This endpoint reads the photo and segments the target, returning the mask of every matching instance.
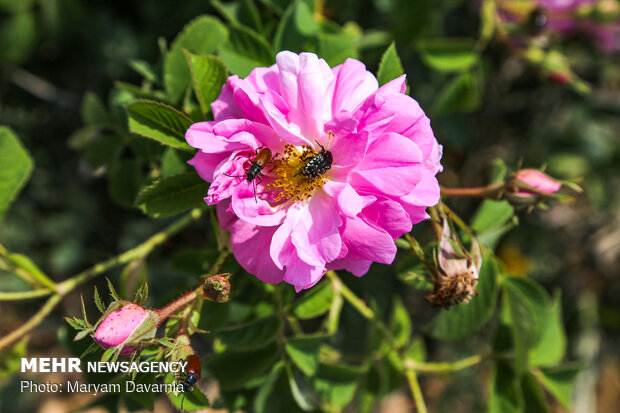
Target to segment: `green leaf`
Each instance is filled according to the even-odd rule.
[[[560,362],[564,357],[566,346],[566,337],[562,320],[561,307],[561,302],[558,294],[549,307],[545,309],[544,314],[539,318],[540,326],[540,334],[536,344],[530,352],[529,359],[530,366],[551,366]]]
[[[330,281],[324,281],[307,292],[297,301],[293,305],[291,312],[296,318],[305,319],[313,318],[323,314],[329,310],[333,299],[333,290],[332,290]]]
[[[272,65],[275,61],[274,53],[272,48],[264,38],[249,28],[243,26],[231,25],[228,39],[218,50],[220,56],[225,62],[231,73],[239,75],[241,77],[245,77],[256,67]]]
[[[515,357],[515,368],[519,374],[524,372],[528,364],[528,354],[530,349],[536,344],[539,337],[543,326],[549,299],[543,289],[531,280],[514,277],[505,277],[503,281],[504,301],[510,321]]]
[[[474,231],[481,232],[487,231],[501,226],[504,224],[514,216],[514,209],[507,201],[485,200],[479,208],[471,222],[471,227]]]
[[[159,77],[157,71],[149,62],[137,59],[130,59],[129,64],[136,72],[142,76],[147,80],[154,83],[159,83]]]
[[[173,392],[166,393],[171,403],[180,411],[182,406],[182,411],[195,411],[207,409],[210,407],[209,399],[204,395],[198,386],[195,386],[191,392],[182,392],[175,396]],[[175,382],[175,377],[171,374],[166,374],[163,381],[167,384],[171,384]]]
[[[492,383],[488,401],[488,413],[522,413],[523,401],[521,393],[520,384],[516,373],[511,365],[502,361],[496,361],[492,375]]]
[[[160,218],[172,215],[203,205],[204,201],[203,199],[207,192],[209,184],[204,181],[194,172],[189,172],[164,178],[142,189],[136,198],[135,205],[141,209],[145,213],[155,218]]]
[[[544,395],[540,388],[539,384],[531,373],[526,373],[521,380],[521,387],[523,395],[524,405],[524,412],[531,413],[549,413]]]
[[[358,25],[352,22],[348,22],[343,28],[334,33],[328,33],[321,31],[318,36],[318,49],[317,53],[320,57],[324,58],[331,67],[344,63],[347,58],[352,58],[357,59],[359,55],[358,45],[362,37],[362,30]]]
[[[252,0],[240,0],[224,3],[218,0],[211,0],[210,3],[223,17],[232,23],[247,26],[259,32],[263,31],[263,27],[259,12],[256,6]]]
[[[314,411],[319,403],[318,398],[304,376],[297,370],[293,369],[290,365],[286,365],[287,368],[288,378],[291,394],[298,406],[304,411]]]
[[[89,330],[84,330],[77,333],[74,338],[75,341],[78,341],[84,338],[92,332]]]
[[[173,148],[168,147],[164,152],[161,159],[161,167],[160,169],[162,177],[168,177],[174,175],[183,173],[188,171],[187,162],[191,156],[186,152],[181,152]]]
[[[282,327],[281,318],[277,316],[270,316],[239,326],[235,326],[220,330],[214,334],[217,339],[216,349],[220,352],[248,351],[262,348],[275,341],[279,334]]]
[[[98,96],[92,92],[86,92],[83,98],[80,110],[82,120],[87,125],[101,127],[109,125],[110,121],[105,106]]]
[[[124,139],[119,136],[106,134],[106,135],[97,136],[84,145],[83,156],[84,159],[93,171],[97,171],[98,168],[112,166],[120,156],[125,145]]]
[[[153,139],[165,145],[180,149],[193,150],[185,141],[185,132],[192,123],[191,119],[181,112],[172,107],[156,101],[142,100],[137,100],[125,106],[128,116],[128,123],[129,131],[147,138]]]
[[[8,208],[22,188],[28,179],[33,168],[33,162],[28,152],[11,129],[4,127],[0,127],[0,166],[0,200],[0,223],[1,223]]]
[[[192,78],[192,82],[194,90],[202,111],[205,116],[210,112],[209,104],[215,100],[219,95],[227,77],[227,69],[223,60],[213,55],[194,55],[186,51],[186,55]]]
[[[27,351],[27,344],[30,337],[29,336],[25,336],[9,348],[0,353],[0,379],[5,379],[11,376],[20,369],[22,357],[26,357]]]
[[[108,191],[110,195],[116,202],[125,207],[133,207],[136,196],[142,184],[143,176],[139,160],[135,159],[125,159],[115,163],[110,170],[108,185]]]
[[[475,110],[480,106],[483,84],[481,76],[477,71],[468,71],[462,73],[455,77],[444,87],[435,101],[431,109],[431,113],[435,116],[458,112],[470,112]]]
[[[270,373],[257,391],[252,412],[261,413],[288,413],[301,412],[290,392],[288,379],[287,370],[282,362],[278,362],[272,369]]]
[[[494,249],[497,244],[503,235],[517,224],[517,219],[514,213],[513,207],[506,201],[487,200],[483,201],[472,221],[472,229],[478,232],[477,238],[480,243],[490,249]]]
[[[315,335],[313,336],[301,336],[288,339],[285,343],[285,348],[287,353],[295,365],[305,374],[309,376],[313,376],[319,368],[319,349],[327,336],[323,335]]]
[[[189,52],[197,54],[207,54],[213,52],[218,46],[226,41],[227,35],[226,27],[216,18],[209,16],[200,16],[188,23],[179,34],[171,45],[170,51],[166,54],[164,62],[164,84],[169,100],[173,103],[177,103],[183,95],[191,80],[189,70],[186,59],[183,53],[183,49],[187,49]]]
[[[6,62],[14,64],[19,64],[28,59],[36,46],[37,36],[37,23],[34,15],[32,11],[27,11],[13,14],[3,20],[0,26],[0,62]]]
[[[119,288],[121,296],[126,297],[133,297],[139,287],[147,281],[148,275],[148,266],[145,258],[141,257],[128,263],[122,270],[119,282]]]
[[[44,286],[54,290],[56,289],[56,285],[48,276],[44,274],[32,260],[28,257],[22,254],[16,253],[12,253],[7,255],[7,259],[17,268],[22,270],[26,274],[27,274],[36,285],[40,286]]]
[[[382,56],[377,73],[377,79],[380,86],[390,81],[399,77],[405,73],[396,50],[394,41],[392,42]]]
[[[571,404],[576,376],[582,371],[584,366],[580,364],[566,364],[568,365],[560,366],[555,368],[542,370],[539,376],[541,382],[544,386],[564,407],[568,408]]]
[[[438,39],[427,39],[419,41],[418,46],[423,61],[432,68],[439,71],[445,72],[464,71],[476,64],[479,58],[476,49],[476,41],[472,39],[454,39],[440,38]]]
[[[441,311],[437,317],[429,326],[429,334],[433,337],[439,339],[460,339],[472,335],[485,325],[492,315],[496,305],[498,293],[498,278],[500,271],[499,265],[493,256],[488,255],[483,258],[483,262],[480,272],[480,279],[477,287],[479,294],[466,304],[460,304],[446,311]]]
[[[110,294],[114,301],[116,301],[120,300],[120,298],[117,293],[113,285],[110,280],[106,277],[106,279],[108,287]]]
[[[410,316],[400,297],[396,296],[392,301],[393,305],[392,315],[390,327],[394,338],[394,344],[398,347],[405,347],[409,342],[412,331],[412,324]]]
[[[239,353],[229,352],[219,353],[212,357],[205,363],[205,367],[212,373],[219,382],[221,388],[225,391],[237,389],[244,387],[247,383],[264,375],[274,363],[278,356],[278,345],[274,343],[258,350]]]
[[[295,52],[299,52],[303,51],[303,46],[318,33],[319,27],[308,5],[304,1],[296,0],[292,2],[283,15],[281,19],[275,35],[274,44],[276,50],[289,50]]]
[[[353,398],[363,371],[346,365],[321,363],[318,371],[315,377],[313,377],[311,382],[314,389],[324,401],[325,400],[329,405],[341,408],[347,405]]]
[[[94,300],[97,307],[101,313],[104,313],[105,311],[105,306],[103,303],[99,294],[96,285],[94,288]]]

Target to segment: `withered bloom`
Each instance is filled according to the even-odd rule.
[[[448,221],[444,219],[437,260],[439,267],[434,275],[434,289],[427,294],[426,298],[436,306],[448,309],[456,304],[469,302],[473,296],[478,294],[476,287],[478,282],[482,260],[480,247],[476,240],[472,239],[471,251],[467,251],[458,238],[450,229]]]

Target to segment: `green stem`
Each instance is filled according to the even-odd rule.
[[[418,413],[428,413],[428,412],[422,393],[415,371],[411,370],[412,369],[407,369],[405,373],[406,373],[407,380],[412,394],[417,408]]]
[[[25,323],[15,330],[0,339],[0,350],[5,348],[25,335],[38,326],[55,307],[60,302],[63,297],[61,294],[56,294],[51,296],[40,310]]]
[[[50,289],[43,288],[39,289],[25,291],[11,292],[0,292],[0,301],[13,301],[34,298],[42,297],[53,294],[55,292]]]
[[[208,278],[213,275],[217,274],[220,270],[228,256],[230,255],[231,251],[228,247],[224,247],[220,252],[215,262],[211,267],[209,271],[201,277],[204,280]]]
[[[391,346],[395,347],[394,342],[394,338],[391,332],[387,327],[375,314],[373,310],[369,307],[352,291],[342,282],[334,271],[328,271],[326,274],[338,288],[345,300],[347,300],[360,314],[373,323],[382,334],[388,341]]]
[[[413,370],[420,373],[439,374],[456,372],[480,363],[483,359],[483,355],[474,355],[452,363],[448,362],[435,363],[414,361],[410,359],[405,360],[405,367],[410,370]]]
[[[112,268],[125,264],[133,260],[147,256],[154,248],[160,245],[183,229],[202,214],[201,209],[195,209],[170,225],[160,232],[154,235],[141,244],[117,256],[95,265],[80,273],[73,277],[68,279],[57,285],[58,290],[61,295],[65,295],[79,285],[92,279]]]

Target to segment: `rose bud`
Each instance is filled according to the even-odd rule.
[[[229,300],[230,288],[231,288],[229,280],[230,274],[217,274],[211,276],[205,280],[203,288],[204,294],[206,298],[212,301],[217,302],[225,302]]]
[[[136,345],[139,341],[155,337],[157,326],[157,319],[152,312],[132,303],[119,302],[118,303],[123,306],[110,312],[106,312],[99,323],[95,331],[94,336],[95,341],[105,349],[123,344],[124,346],[120,354],[125,355],[133,353],[136,349]]]
[[[444,220],[437,260],[439,265],[438,271],[434,274],[434,287],[425,297],[436,306],[448,309],[456,304],[469,302],[472,297],[478,294],[476,287],[478,282],[482,259],[479,245],[475,239],[472,240],[471,252],[467,251],[455,234],[451,231],[447,220]]]
[[[514,207],[533,207],[540,203],[546,197],[552,196],[562,187],[562,183],[552,178],[540,171],[535,169],[522,169],[511,175],[506,184],[506,198]]]

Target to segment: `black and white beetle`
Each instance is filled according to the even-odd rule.
[[[307,178],[313,179],[319,177],[331,168],[333,161],[333,157],[332,153],[324,148],[317,140],[317,144],[321,147],[321,151],[312,156],[306,164],[301,171],[301,174]],[[330,140],[332,134],[330,131]]]

